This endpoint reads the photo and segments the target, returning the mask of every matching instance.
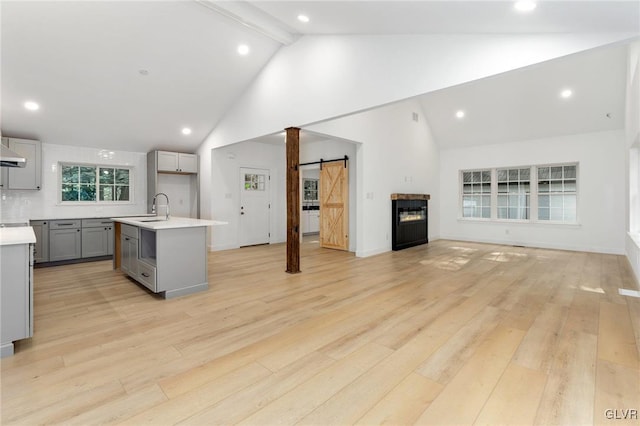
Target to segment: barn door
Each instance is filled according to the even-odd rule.
[[[321,164],[320,177],[320,243],[321,247],[343,250],[347,251],[349,246],[348,233],[349,226],[348,221],[348,160],[325,163]]]

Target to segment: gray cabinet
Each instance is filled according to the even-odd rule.
[[[49,262],[49,221],[31,221],[30,225],[33,229],[36,239],[34,254],[34,261],[37,263]]]
[[[122,224],[121,227],[121,261],[120,266],[122,271],[126,273],[130,276],[136,279],[138,278],[138,228],[130,225]]]
[[[105,219],[84,219],[82,222],[82,237],[81,246],[82,258],[113,255],[113,222]]]
[[[198,173],[198,156],[195,154],[182,153],[162,151],[157,151],[157,172],[182,173]]]
[[[81,258],[82,254],[81,245],[81,220],[56,220],[49,223],[49,261],[54,261],[69,260]]]
[[[165,151],[152,151],[147,153],[147,213],[152,213],[152,202],[155,194],[162,192],[166,193],[172,202],[173,212],[176,216],[182,216],[196,218],[200,218],[199,183],[199,157],[195,154],[181,153]]]
[[[32,286],[30,260],[30,245],[26,244],[0,245],[0,356],[13,355],[13,341],[31,337],[33,332]]]
[[[23,139],[9,138],[2,138],[2,143],[18,154],[23,156],[28,160],[25,168],[2,168],[2,174],[0,184],[0,188],[4,189],[25,190],[39,190],[41,187],[42,165],[41,145],[40,141]]]

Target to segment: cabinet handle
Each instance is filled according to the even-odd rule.
[[[80,229],[77,229],[77,232],[80,232]]]
[[[129,241],[129,238],[127,237],[126,236],[125,241]]]
[[[71,223],[60,223],[57,225],[62,226],[71,226],[75,224]]]
[[[150,278],[150,275],[146,273],[143,272],[141,275],[144,277],[148,278],[149,276]]]

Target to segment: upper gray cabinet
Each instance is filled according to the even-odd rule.
[[[198,156],[195,154],[182,153],[162,151],[157,151],[157,172],[182,173],[198,173]]]
[[[25,190],[37,190],[41,189],[42,164],[41,141],[13,138],[2,138],[2,143],[16,153],[25,157],[27,161],[25,168],[11,168],[3,167],[1,174],[0,188],[4,189]]]

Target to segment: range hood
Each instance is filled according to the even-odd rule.
[[[4,145],[0,145],[1,149],[0,156],[0,167],[26,167],[26,159],[22,156],[14,152]]]

